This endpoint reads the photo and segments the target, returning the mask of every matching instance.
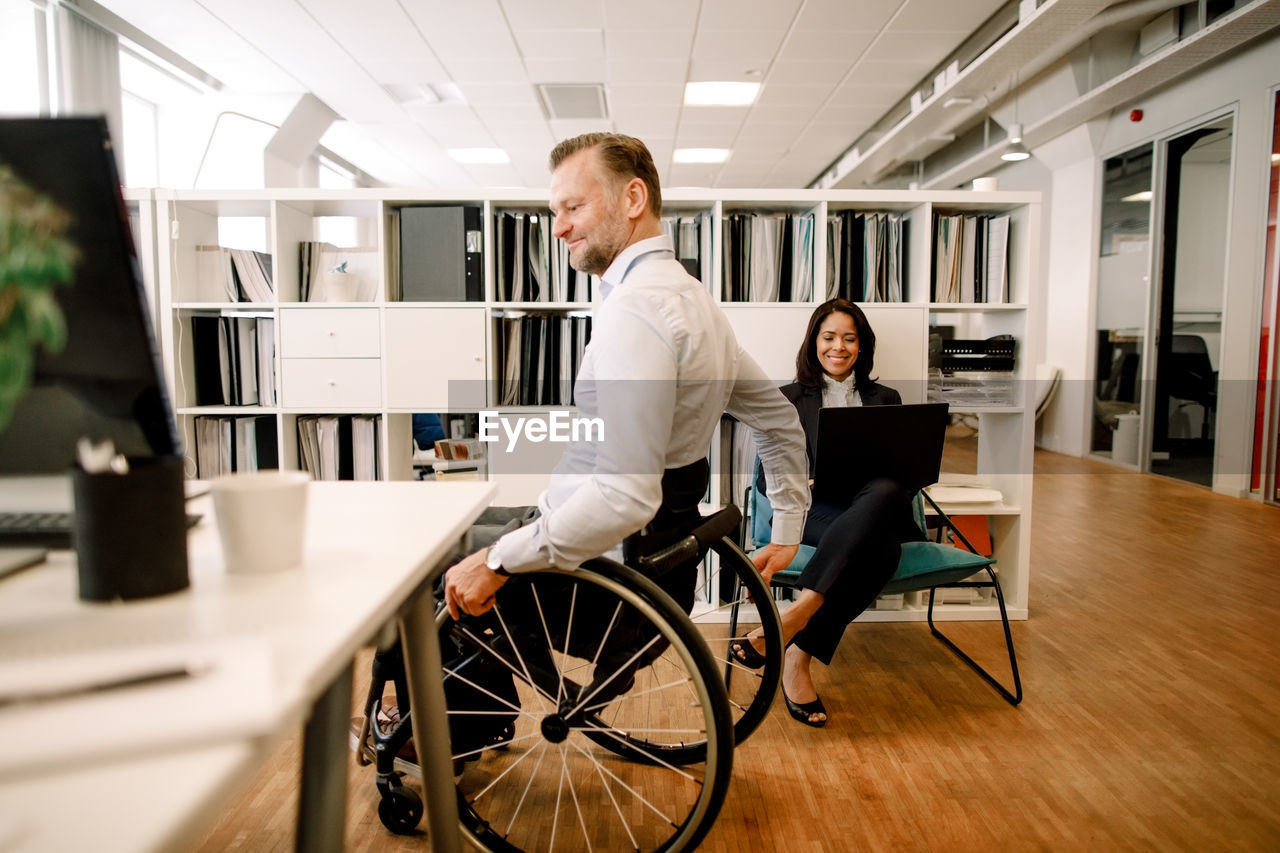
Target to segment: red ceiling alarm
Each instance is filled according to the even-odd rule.
[[[1143,118],[1143,110],[1139,109],[1134,109],[1130,111],[1129,116],[1130,121],[1135,122],[1140,122]]]

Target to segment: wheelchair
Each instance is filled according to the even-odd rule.
[[[573,571],[550,569],[512,576],[490,613],[453,621],[442,606],[437,608],[459,816],[462,836],[480,850],[615,849],[670,851],[694,849],[711,827],[727,792],[734,748],[760,724],[773,700],[782,670],[781,623],[766,585],[748,557],[729,536],[742,518],[732,505],[701,520],[700,526],[674,543],[628,565],[597,557]],[[413,834],[424,812],[421,798],[403,777],[421,775],[413,757],[400,755],[413,734],[407,687],[398,644],[393,642],[375,653],[372,677],[355,746],[359,763],[375,765],[380,819],[392,833]],[[753,605],[766,636],[766,666],[753,670],[741,665],[730,652],[729,613]],[[385,713],[387,684],[392,685],[397,714]]]

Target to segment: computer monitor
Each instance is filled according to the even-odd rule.
[[[75,460],[77,439],[84,436],[111,440],[118,451],[130,456],[166,456],[180,454],[181,448],[155,342],[146,293],[121,192],[115,157],[104,118],[0,118],[0,160],[27,186],[50,199],[71,217],[66,236],[79,252],[71,284],[53,289],[67,323],[66,347],[58,354],[38,353],[31,390],[19,401],[9,424],[0,431],[0,479],[66,473]],[[15,498],[10,487],[6,502]]]

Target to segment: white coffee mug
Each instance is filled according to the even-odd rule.
[[[218,477],[210,483],[226,570],[232,573],[259,573],[288,570],[302,566],[307,492],[311,477],[308,472],[264,470]]]

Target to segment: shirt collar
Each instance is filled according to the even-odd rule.
[[[623,282],[634,264],[644,256],[654,253],[665,252],[674,256],[673,242],[665,234],[643,239],[629,245],[620,252],[601,277],[601,290],[602,298],[607,297],[613,288]]]
[[[824,389],[834,390],[838,388],[847,393],[853,391],[855,378],[852,372],[844,380],[838,381],[834,380],[828,375],[824,373],[822,377]]]

